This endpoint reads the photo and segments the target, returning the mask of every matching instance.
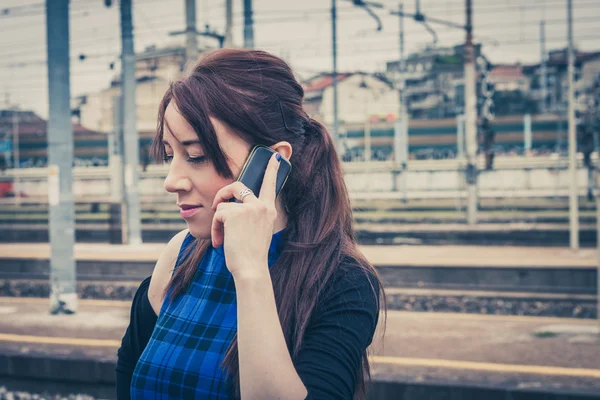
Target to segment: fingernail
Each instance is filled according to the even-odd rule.
[[[281,160],[281,155],[278,153],[276,153],[276,158],[279,163]]]

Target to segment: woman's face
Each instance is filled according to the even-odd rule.
[[[210,239],[211,226],[214,213],[210,208],[218,190],[234,181],[234,179],[226,179],[219,175],[211,162],[206,158],[195,131],[179,112],[172,101],[166,109],[165,116],[166,123],[163,134],[163,142],[167,158],[170,162],[169,171],[164,183],[165,188],[168,192],[177,194],[177,203],[192,235],[198,239]],[[235,177],[238,176],[251,149],[250,144],[217,119],[211,118],[221,149],[230,157],[229,165]]]

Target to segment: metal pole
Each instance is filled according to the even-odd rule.
[[[19,141],[19,121],[18,108],[16,105],[13,109],[13,156],[14,166],[13,166],[15,174],[14,177],[14,184],[13,188],[15,195],[15,204],[19,205],[21,201],[20,174],[19,173],[20,156]]]
[[[598,324],[598,338],[600,341],[600,174],[598,161],[593,170],[595,177],[594,179],[595,183],[594,192],[596,212],[596,223],[597,245],[597,268],[596,272],[597,276],[597,293],[596,316]]]
[[[399,105],[398,116],[394,132],[394,142],[395,146],[394,150],[395,160],[401,167],[405,161],[402,157],[402,151],[401,146],[403,145],[402,130],[402,123],[405,116],[403,92],[405,90],[404,63],[404,34],[403,11],[403,4],[400,2],[399,7],[399,52],[398,73],[399,78],[397,82],[398,88],[398,97]]]
[[[363,88],[364,98],[365,111],[364,134],[364,162],[371,162],[371,134],[370,117],[369,102],[368,98],[369,94],[369,88]]]
[[[186,62],[188,69],[191,65],[195,64],[198,58],[198,45],[196,25],[196,0],[185,0],[185,4],[186,8],[185,12],[186,14]]]
[[[457,159],[462,160],[465,158],[465,118],[464,114],[456,115],[457,125]]]
[[[477,121],[475,72],[474,57],[474,52],[472,40],[472,0],[466,0],[466,38],[464,59],[465,99],[465,127],[467,160],[466,175],[468,201],[467,208],[467,221],[469,225],[474,225],[477,221],[477,161],[476,157],[477,147]]]
[[[109,231],[109,242],[113,244],[120,244],[127,243],[127,222],[123,211],[125,210],[123,193],[124,191],[123,179],[124,175],[123,158],[123,134],[122,130],[123,124],[122,113],[122,97],[118,95],[113,97],[113,130],[109,135],[109,163],[111,195]]]
[[[529,156],[531,155],[532,141],[531,119],[531,115],[527,113],[524,117],[524,149],[525,155]]]
[[[233,47],[232,28],[233,23],[232,6],[232,0],[225,0],[226,10],[226,22],[224,38],[224,43],[223,47]]]
[[[596,281],[597,289],[597,305],[596,309],[598,325],[598,334],[600,338],[600,196],[597,192],[595,197],[596,201],[596,205],[597,239],[597,283]],[[597,181],[597,191],[599,184]],[[597,176],[599,171],[596,171]]]
[[[403,4],[401,1],[399,7],[399,72],[398,92],[399,100],[399,113],[394,132],[395,143],[394,153],[396,162],[398,163],[401,171],[400,175],[403,201],[406,201],[406,174],[409,150],[408,135],[408,119],[405,93],[406,87],[405,70],[404,43],[404,27]]]
[[[254,39],[253,16],[253,5],[252,0],[244,0],[244,48],[250,49],[254,48]]]
[[[575,121],[574,98],[574,54],[573,43],[572,20],[572,0],[568,0],[567,5],[568,31],[568,127],[569,157],[569,187],[570,231],[570,245],[571,249],[579,249],[579,233],[577,181],[576,148],[576,132]]]
[[[51,250],[50,263],[50,281],[51,285],[50,302],[50,314],[71,314],[77,311],[78,305],[76,287],[75,262],[73,252],[75,240],[74,229],[74,213],[72,185],[73,139],[70,106],[69,34],[69,0],[46,0],[47,57],[49,92],[49,115],[47,135],[48,147],[48,188],[50,243]]]
[[[132,9],[132,0],[120,0],[122,39],[122,101],[124,161],[125,169],[124,173],[127,240],[127,244],[138,244],[142,242],[141,233],[138,175],[139,159],[139,140],[136,125],[136,91],[135,68],[135,58],[133,38]]]
[[[122,159],[123,151],[123,139],[122,130],[123,122],[121,114],[122,107],[121,96],[117,95],[113,97],[113,130],[109,135],[109,144],[108,148],[109,152],[109,168],[111,172],[111,202],[120,204],[123,200],[123,182],[124,172]]]
[[[338,135],[339,128],[338,113],[338,98],[337,75],[337,22],[336,24],[337,16],[336,0],[332,0],[331,12],[332,24],[332,47],[333,65],[332,78],[333,100],[333,120],[334,118],[332,136],[334,144],[341,155],[343,150]]]
[[[541,53],[540,76],[541,98],[541,107],[540,111],[545,114],[547,110],[547,80],[546,61],[545,38],[545,23],[543,19],[540,23],[540,47]]]

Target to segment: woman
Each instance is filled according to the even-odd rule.
[[[142,283],[132,303],[131,320],[118,353],[117,388],[120,398],[137,398],[348,399],[365,397],[365,380],[370,377],[366,349],[372,341],[380,309],[385,309],[383,291],[376,271],[357,249],[352,212],[338,156],[327,130],[303,111],[303,91],[286,62],[263,51],[224,49],[206,54],[190,73],[170,86],[159,108],[158,128],[153,148],[154,157],[170,163],[164,189],[175,194],[188,228],[173,237],[157,262],[153,274]],[[269,162],[259,196],[248,192],[242,183],[235,181],[253,145],[263,144],[278,152]],[[275,182],[280,156],[290,161],[293,168],[279,196],[275,195]],[[242,203],[228,202],[234,197]]]

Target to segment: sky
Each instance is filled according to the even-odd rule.
[[[41,0],[0,0],[0,24],[2,31],[0,42],[0,101],[3,107],[17,105],[23,109],[31,109],[46,119],[48,112],[48,84],[47,79],[45,2]],[[548,50],[565,47],[567,42],[566,0],[473,0],[474,40],[483,44],[483,51],[493,63],[537,63],[540,59],[540,19],[546,20],[546,46]],[[320,72],[332,70],[331,0],[254,0],[255,47],[275,53],[288,61],[300,79],[305,79]],[[121,49],[118,0],[114,0],[112,8],[106,8],[103,0],[70,0],[71,97],[94,92],[107,87],[115,71],[108,68],[111,62],[118,64]],[[362,9],[353,6],[351,1],[337,0],[338,71],[384,71],[386,62],[399,58],[399,17],[390,14],[401,2],[394,0],[378,0],[384,8],[374,10],[380,17],[383,29],[377,32],[377,22]],[[133,0],[135,51],[142,51],[148,46],[184,45],[184,36],[170,36],[170,32],[183,30],[185,26],[185,0]],[[586,51],[600,50],[600,32],[596,29],[600,16],[600,0],[573,0],[574,41],[577,48]],[[405,0],[404,12],[414,13],[418,2],[424,15],[461,24],[465,22],[464,0]],[[200,31],[206,23],[221,33],[225,25],[225,0],[197,0],[197,21]],[[421,24],[407,18],[405,22],[405,55],[432,45],[432,36]],[[431,24],[438,36],[437,47],[451,46],[465,41],[464,30]],[[233,0],[234,45],[243,45],[243,0]],[[217,46],[216,40],[200,37],[207,44]],[[86,60],[79,61],[79,54],[86,54]]]

